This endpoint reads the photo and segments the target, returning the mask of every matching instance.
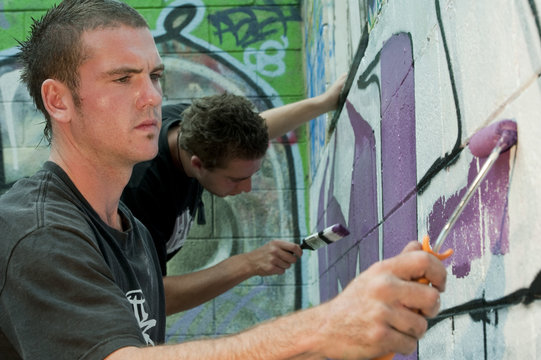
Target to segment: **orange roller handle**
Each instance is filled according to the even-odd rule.
[[[430,245],[430,239],[428,235],[424,235],[422,243],[422,250],[436,256],[439,260],[443,260],[449,257],[454,253],[453,249],[448,249],[444,252],[439,254],[433,251]],[[392,360],[396,354],[391,353],[380,357],[373,359],[375,360]],[[429,281],[424,278],[420,278],[422,279],[416,280],[420,283],[428,285]]]
[[[430,244],[430,240],[428,235],[423,236],[422,246],[422,250],[431,254],[435,256],[440,260],[442,261],[447,258],[451,256],[454,252],[453,249],[448,249],[444,252],[439,254],[434,252],[431,247]],[[422,278],[417,281],[423,284],[427,284],[429,283],[427,279],[423,278]]]
[[[431,247],[430,244],[430,240],[428,235],[423,236],[422,246],[422,250],[431,254],[435,256],[440,260],[444,260],[449,257],[454,253],[453,249],[448,249],[444,252],[439,254],[434,252]]]
[[[380,357],[379,357],[373,360],[392,360],[394,358],[395,354],[394,353],[390,353],[384,356]]]

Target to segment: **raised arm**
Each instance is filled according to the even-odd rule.
[[[272,139],[285,134],[290,131],[296,128],[304,123],[313,119],[320,115],[330,111],[336,109],[338,105],[339,96],[345,82],[347,74],[343,74],[326,92],[320,95],[289,104],[264,111],[260,114],[266,121],[269,133],[269,138]]]
[[[282,274],[303,254],[299,245],[281,240],[273,240],[250,252],[235,255],[209,268],[191,273],[175,276],[167,276],[163,278],[166,300],[166,311],[168,315],[192,308],[212,299],[251,277],[259,275],[264,276]]]
[[[266,322],[239,334],[216,339],[191,342],[174,345],[140,348],[122,348],[109,356],[107,360],[130,359],[196,359],[200,360],[223,359],[263,359],[267,360],[290,359],[322,359],[326,358],[355,359],[367,359],[394,352],[405,354],[411,353],[427,328],[426,317],[435,316],[439,309],[439,293],[445,289],[446,273],[444,266],[436,257],[420,250],[420,244],[413,242],[408,245],[403,253],[393,258],[374,264],[350,283],[343,292],[327,303]],[[414,280],[426,278],[433,286],[423,285]]]

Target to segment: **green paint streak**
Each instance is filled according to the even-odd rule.
[[[299,129],[303,134],[302,138],[306,140],[299,144],[299,150],[302,163],[302,167],[305,191],[304,194],[305,221],[308,231],[312,228],[312,224],[310,222],[310,194],[311,180],[309,175],[310,173],[310,145],[308,140],[308,124]],[[300,213],[299,217],[303,215]]]
[[[248,27],[241,26],[236,33],[229,31],[223,31],[220,38],[216,32],[216,28],[207,20],[209,15],[243,6],[255,15],[256,21],[261,24],[275,16],[272,12],[251,9],[250,5],[266,5],[265,1],[241,0],[229,2],[225,8],[222,0],[208,0],[204,2],[207,7],[204,21],[193,31],[192,35],[203,40],[228,53],[240,62],[244,63],[246,48],[252,51],[249,57],[250,63],[255,64],[257,59],[279,59],[285,66],[285,73],[275,77],[265,75],[259,72],[260,76],[273,87],[280,96],[304,96],[304,83],[302,57],[302,34],[300,21],[288,21],[286,34],[281,23],[272,23],[264,28],[265,32],[269,34],[265,39],[248,44],[239,44],[238,39],[246,36],[250,36]],[[39,18],[58,0],[43,0],[38,3],[33,0],[6,0],[4,4],[4,11],[0,13],[0,23],[4,28],[0,35],[0,50],[15,48],[18,40],[24,40],[28,33],[32,18]],[[128,0],[127,3],[140,11],[152,30],[157,29],[157,20],[164,7],[171,5],[175,0]],[[281,59],[273,48],[261,49],[269,40],[282,45],[286,51]],[[230,17],[235,21],[249,20],[244,12],[236,12]],[[300,6],[298,0],[284,0],[275,2],[279,5],[292,6]],[[263,70],[273,72],[278,68],[274,65],[269,63]],[[283,41],[282,36],[287,37],[287,45]],[[289,14],[285,11],[285,17]]]

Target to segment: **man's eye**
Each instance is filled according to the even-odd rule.
[[[128,76],[123,76],[123,77],[116,79],[115,82],[122,83],[127,83],[129,81],[130,77]]]
[[[162,73],[155,73],[151,74],[151,79],[155,81],[157,81],[161,79],[163,75]]]

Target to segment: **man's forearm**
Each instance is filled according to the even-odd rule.
[[[166,345],[154,347],[138,348],[123,348],[110,355],[106,360],[125,360],[154,359],[167,360],[171,359],[194,360],[239,360],[243,359],[260,360],[301,359],[323,359],[324,357],[316,355],[320,346],[326,342],[318,338],[318,328],[311,328],[309,324],[321,323],[319,314],[322,309],[313,308],[273,320],[261,324],[244,332],[231,336],[225,336],[220,338],[200,340],[173,345]]]
[[[263,323],[237,335],[208,340],[148,348],[123,348],[110,355],[107,360],[158,359],[208,360],[219,359],[263,359],[267,360],[290,359],[359,359],[372,358],[394,352],[404,354],[411,353],[427,329],[426,317],[435,316],[439,309],[439,293],[445,289],[446,271],[442,263],[436,257],[421,250],[420,243],[413,241],[407,245],[401,254],[374,264],[350,282],[342,292],[326,303]],[[421,277],[426,279],[432,286],[427,286],[416,281]]]
[[[212,299],[245,280],[256,275],[265,276],[281,274],[293,264],[303,254],[299,245],[281,240],[273,240],[256,249],[246,253],[235,255],[207,269],[188,274],[163,278],[165,290],[167,315],[192,308]]]
[[[174,276],[167,276],[163,278],[166,301],[166,313],[169,315],[195,307],[218,296],[247,279],[253,276],[253,271],[248,263],[243,259],[243,255],[235,255],[209,268],[191,273]]]
[[[340,94],[344,85],[346,78],[346,74],[343,74],[339,79],[332,84],[324,93],[317,96],[267,110],[260,114],[266,121],[268,128],[269,138],[272,139],[285,134],[303,124],[319,116],[337,108]]]
[[[314,118],[333,109],[333,105],[325,102],[323,96],[319,96],[312,98],[303,100],[264,111],[260,114],[266,121],[270,139],[283,135]]]

